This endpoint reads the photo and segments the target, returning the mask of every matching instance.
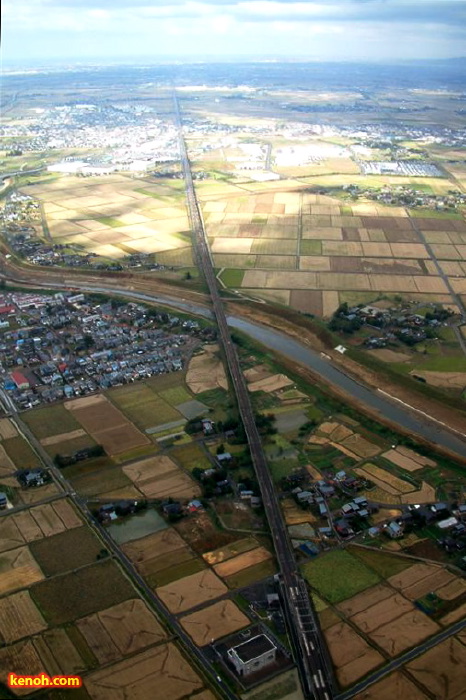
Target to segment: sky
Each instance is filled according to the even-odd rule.
[[[114,62],[177,60],[279,59],[330,61],[394,61],[410,59],[436,59],[466,56],[466,0],[132,0],[2,0],[2,58],[4,66],[17,61],[26,65],[51,61]]]

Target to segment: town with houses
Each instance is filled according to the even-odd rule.
[[[199,336],[202,332],[197,321],[182,321],[176,316],[165,313],[150,315],[145,307],[134,303],[93,303],[82,294],[59,294],[48,296],[33,294],[13,293],[1,295],[0,318],[0,371],[4,389],[11,397],[18,408],[27,408],[64,399],[87,395],[100,390],[161,374],[181,370],[200,341]]]

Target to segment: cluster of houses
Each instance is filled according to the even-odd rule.
[[[430,194],[412,187],[404,185],[392,186],[386,185],[380,189],[368,188],[364,188],[354,184],[343,185],[343,190],[347,192],[351,195],[351,199],[356,200],[360,198],[376,201],[386,205],[403,206],[408,206],[411,208],[424,208],[440,210],[455,210],[466,203],[466,195],[460,191],[451,190],[446,194],[442,195]]]
[[[333,330],[342,330],[348,332],[352,332],[364,326],[372,327],[377,330],[378,334],[364,339],[364,345],[371,349],[382,348],[399,341],[409,345],[413,345],[426,339],[436,337],[436,331],[443,326],[447,325],[446,320],[454,314],[450,311],[432,306],[432,311],[425,314],[412,313],[410,309],[398,308],[383,309],[370,305],[363,305],[351,307],[344,303],[337,310],[333,316],[330,324]]]
[[[169,314],[149,314],[144,306],[132,303],[116,305],[110,303],[94,304],[81,294],[71,295],[58,294],[53,296],[25,294],[11,294],[0,297],[0,375],[3,385],[19,407],[26,408],[46,402],[86,395],[98,390],[136,381],[143,378],[181,370],[191,352],[200,342],[195,336],[203,334],[196,321],[185,321]]]

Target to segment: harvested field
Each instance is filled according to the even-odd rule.
[[[157,594],[162,601],[172,613],[179,613],[225,594],[228,590],[225,585],[211,570],[207,569],[164,586],[160,587],[156,590]]]
[[[84,399],[78,399],[64,405],[82,425],[87,432],[94,438],[97,443],[102,445],[108,454],[114,454],[132,449],[139,446],[149,444],[150,440],[131,423],[127,420],[125,416],[106,399],[101,395],[93,397],[88,397]]]
[[[242,611],[230,600],[224,600],[185,617],[181,619],[181,624],[197,646],[203,646],[211,642],[241,629],[249,625],[250,621]]]
[[[453,600],[461,595],[466,592],[466,580],[462,578],[458,578],[437,589],[436,593],[441,599],[446,600]]]
[[[405,494],[401,495],[401,503],[406,504],[431,503],[436,500],[436,491],[434,487],[427,483],[428,482],[423,481],[421,485],[421,489]]]
[[[380,653],[370,647],[350,626],[343,622],[341,622],[327,629],[324,633],[333,663],[337,668],[337,676],[339,683],[342,687],[346,687],[379,665],[383,662],[383,658]]]
[[[190,390],[195,394],[217,388],[228,389],[228,383],[223,362],[217,354],[219,349],[217,345],[206,345],[202,354],[194,356],[190,361],[186,377],[186,382]]]
[[[38,565],[34,559],[28,547],[20,547],[16,549],[4,552],[0,558],[0,595],[23,588],[27,588],[34,583],[42,580],[44,576]]]
[[[409,472],[414,472],[418,470],[423,468],[423,464],[418,461],[413,460],[405,454],[400,453],[398,449],[392,449],[382,454],[382,456],[386,459]]]
[[[391,656],[396,656],[404,651],[417,645],[422,641],[434,634],[441,628],[426,615],[418,610],[414,610],[405,613],[396,619],[380,627],[369,635],[374,642]]]
[[[402,592],[404,596],[411,600],[416,600],[423,597],[429,593],[450,583],[456,580],[456,577],[445,569],[441,569],[438,571],[433,573],[429,576],[418,581],[407,587],[403,588]]]
[[[387,582],[393,587],[402,591],[414,585],[419,581],[438,573],[439,571],[443,571],[443,568],[439,565],[423,563],[418,563],[389,578]]]
[[[237,540],[238,535],[219,529],[206,511],[201,511],[193,515],[178,522],[175,527],[178,532],[195,552],[200,554],[226,545]],[[235,504],[217,504],[218,511],[224,519],[227,512],[230,513],[230,509],[224,510],[224,506],[231,505],[236,516],[236,511]],[[230,528],[234,529],[238,526],[233,517],[228,519]],[[250,519],[246,518],[248,524],[246,527],[250,526]],[[241,506],[247,509],[246,505],[241,502]],[[242,519],[240,524],[243,525]]]
[[[44,630],[47,626],[42,616],[37,608],[32,601],[27,591],[21,591],[17,593],[0,599],[0,641],[7,644],[14,642],[24,637],[30,636]]]
[[[249,537],[237,541],[213,551],[207,552],[203,556],[204,560],[211,566],[231,559],[239,554],[250,551],[257,547],[257,541],[253,537]]]
[[[0,648],[0,682],[6,686],[8,675],[11,672],[21,675],[38,675],[44,671],[44,664],[33,645],[32,641],[26,640],[8,647]],[[17,696],[30,695],[31,689],[27,687],[18,687],[15,692]],[[46,671],[50,670],[45,668]]]
[[[3,517],[2,521],[0,537],[0,553],[9,550],[14,549],[24,544],[25,540],[13,517]]]
[[[466,648],[455,639],[451,638],[443,642],[419,657],[407,663],[406,670],[424,687],[436,698],[440,700],[450,700],[463,698],[466,684]]]
[[[175,497],[188,500],[200,494],[200,489],[197,483],[192,480],[190,476],[186,474],[167,456],[157,456],[148,458],[123,467],[123,471],[134,484],[147,498],[160,498]]]
[[[415,487],[411,484],[393,475],[384,469],[371,463],[367,463],[361,468],[356,469],[357,473],[364,475],[384,490],[395,495],[405,494],[414,491]]]
[[[55,445],[59,443],[75,439],[81,437],[88,435],[83,429],[78,429],[73,431],[41,439],[40,441],[43,446],[48,446]]]
[[[0,420],[0,440],[4,440],[16,437],[18,434],[16,428],[9,418],[5,418]]]
[[[46,576],[50,576],[77,568],[95,562],[99,553],[104,548],[103,544],[92,532],[88,527],[80,527],[31,543],[30,550]]]
[[[202,681],[182,655],[173,643],[163,645],[159,645],[130,658],[90,674],[85,680],[85,685],[93,700],[106,700],[110,697],[120,700],[131,698],[135,700],[177,700],[190,696],[203,686]]]
[[[437,463],[433,460],[428,458],[427,457],[416,452],[404,446],[397,446],[396,451],[415,461],[424,466],[436,467]]]
[[[446,615],[442,617],[440,621],[442,625],[447,627],[456,622],[463,619],[466,615],[466,603],[463,604],[450,612]]]
[[[370,607],[393,596],[393,590],[385,585],[383,584],[379,584],[355,596],[340,603],[336,606],[338,610],[342,611],[346,617],[351,617],[360,613]]]
[[[292,380],[289,379],[286,375],[280,374],[276,374],[269,377],[253,382],[248,385],[249,392],[263,391],[267,393],[271,393],[285,387],[293,384]]]
[[[192,560],[194,556],[184,541],[174,529],[166,529],[161,531],[129,543],[122,546],[122,549],[133,562],[140,573],[144,576],[152,579],[158,573]]]
[[[292,290],[290,294],[290,299],[289,303],[292,308],[305,313],[309,313],[321,317],[322,315],[322,292],[315,290],[310,291],[304,290]]]
[[[32,597],[42,611],[47,621],[53,625],[63,624],[105,608],[111,605],[115,605],[129,598],[134,598],[134,590],[132,586],[115,563],[109,560],[105,560],[101,562],[55,578],[44,581],[34,586],[31,592]],[[90,592],[85,596],[81,595],[83,590]]]
[[[299,507],[293,499],[285,499],[280,502],[286,525],[292,525],[304,523],[312,523],[316,521],[315,516],[310,511],[306,511]]]
[[[246,568],[253,566],[264,561],[272,558],[272,554],[268,550],[263,547],[259,547],[248,552],[241,554],[222,563],[218,564],[213,567],[217,575],[223,578],[231,576]]]
[[[348,448],[357,455],[362,458],[372,457],[380,452],[381,448],[356,433],[345,439],[342,443],[346,448]],[[332,440],[336,441],[335,433],[332,433]]]
[[[429,696],[425,694],[401,672],[396,671],[385,678],[354,696],[354,700],[393,700],[393,698],[406,698],[410,700],[427,700]]]
[[[466,387],[466,372],[442,372],[423,370],[415,370],[412,370],[411,374],[424,378],[429,385],[440,387],[462,390]]]
[[[370,633],[406,613],[414,611],[414,605],[400,594],[395,594],[390,597],[376,603],[351,617],[351,621],[359,627],[364,633]]]
[[[41,640],[47,647],[48,651],[59,666],[59,673],[68,674],[72,674],[79,673],[87,668],[80,655],[67,633],[63,628],[54,628],[43,633]],[[35,643],[37,649],[37,637]]]
[[[167,636],[162,627],[144,601],[137,599],[133,599],[99,612],[96,614],[78,621],[77,626],[83,635],[90,648],[100,663],[107,663],[136,652],[164,640]],[[110,646],[107,640],[112,641]]]

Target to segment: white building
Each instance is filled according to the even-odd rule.
[[[260,634],[228,650],[227,654],[236,671],[239,676],[244,676],[254,673],[267,666],[275,662],[277,648],[266,634]]]

